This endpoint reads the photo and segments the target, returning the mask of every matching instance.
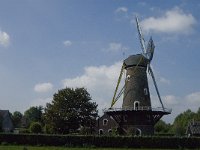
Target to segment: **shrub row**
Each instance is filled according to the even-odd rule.
[[[181,148],[200,148],[200,138],[194,137],[186,138],[188,137],[136,137],[114,136],[85,136],[53,135],[43,135],[21,134],[0,134],[0,142],[2,143],[22,145],[31,145],[52,146],[56,146],[77,147],[110,147],[114,148],[118,147],[135,148],[170,148],[174,149]]]

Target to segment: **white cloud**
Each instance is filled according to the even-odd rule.
[[[141,22],[142,29],[147,32],[152,31],[156,32],[171,33],[189,33],[193,30],[193,26],[195,25],[197,21],[196,20],[193,16],[192,14],[187,14],[183,12],[184,11],[177,7],[167,11],[163,16],[155,18],[156,17],[152,17],[145,19],[142,21]]]
[[[36,99],[31,102],[30,106],[41,106],[45,107],[48,102],[49,104],[52,100],[52,98],[50,97],[46,98],[40,98]]]
[[[189,103],[196,105],[197,104],[198,106],[200,103],[200,92],[196,92],[192,93],[186,96],[186,101]],[[200,106],[199,106],[199,107],[200,107]]]
[[[43,93],[44,92],[48,92],[52,90],[53,89],[53,85],[50,83],[38,83],[40,84],[36,84],[34,88],[35,92]]]
[[[72,44],[73,43],[69,40],[67,40],[62,43],[67,47],[71,46]]]
[[[121,51],[128,50],[128,48],[124,46],[120,43],[112,42],[113,43],[109,43],[108,48],[106,48],[103,50],[110,52],[117,52]]]
[[[178,100],[179,98],[173,95],[167,95],[162,97],[165,104],[170,106],[175,105],[179,103]]]
[[[199,92],[195,92],[184,95],[180,97],[175,95],[168,95],[162,96],[162,100],[166,108],[171,108],[172,110],[172,114],[169,115],[164,117],[164,120],[165,118],[167,122],[172,122],[175,117],[181,113],[187,110],[188,109],[193,110],[191,111],[196,112],[200,106],[200,90]],[[161,105],[158,99],[157,95],[153,95],[152,97],[151,95],[152,106],[155,107],[160,107]]]
[[[161,76],[159,81],[162,83],[166,84],[170,84],[170,80],[167,79],[163,77],[162,78]]]
[[[10,41],[10,37],[7,33],[0,30],[0,45],[1,45],[5,47],[7,47],[9,45]]]
[[[113,65],[109,66],[101,66],[97,67],[93,66],[87,67],[84,69],[84,74],[80,76],[78,76],[74,78],[67,78],[62,81],[63,85],[63,87],[85,87],[91,95],[93,100],[99,105],[100,114],[103,108],[109,108],[111,103],[112,97],[114,93],[115,88],[120,71],[122,64],[122,62],[118,62]]]
[[[158,82],[166,85],[170,85],[171,84],[170,80],[162,76],[155,70],[153,65],[151,65],[151,69],[153,70],[153,73],[155,77],[157,83]],[[148,72],[147,75],[147,76],[149,80],[147,80],[151,83],[149,84],[153,84],[153,81],[151,76]]]
[[[128,8],[124,7],[121,7],[117,8],[115,12],[118,13],[127,13],[128,12]]]

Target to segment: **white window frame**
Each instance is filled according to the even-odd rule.
[[[99,135],[102,135],[103,133],[103,129],[99,129]],[[102,133],[101,134],[101,132],[102,132]]]
[[[136,132],[139,131],[139,134],[135,136],[141,136],[142,132],[141,129],[137,128],[136,127]]]
[[[134,104],[134,110],[138,110],[140,103],[139,101],[135,101]],[[138,104],[137,108],[136,105],[136,104]]]
[[[130,81],[130,77],[132,76],[128,75],[127,74],[126,81]]]
[[[108,133],[112,133],[112,129],[108,129]]]

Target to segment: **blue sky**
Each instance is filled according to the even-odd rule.
[[[99,104],[99,112],[110,105],[123,59],[133,54],[141,53],[134,17],[136,14],[139,18],[146,42],[152,36],[156,47],[152,65],[160,91],[165,106],[173,109],[172,114],[162,118],[168,122],[172,122],[176,115],[188,109],[195,111],[200,107],[200,71],[199,67],[200,51],[200,13],[199,15],[200,3],[198,0],[175,0],[171,1],[157,0],[145,0],[147,1],[135,0],[50,0],[0,0],[0,109],[8,109],[12,112],[17,110],[23,112],[31,106],[45,105],[46,102],[51,102],[52,96],[57,90],[66,87],[86,87],[91,95],[93,100]],[[160,106],[156,94],[150,78],[149,83],[151,91],[152,106]],[[120,107],[122,101],[120,100],[115,107]]]

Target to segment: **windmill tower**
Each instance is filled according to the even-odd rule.
[[[104,111],[109,115],[112,116],[117,123],[118,123],[119,127],[123,133],[134,132],[131,134],[144,135],[150,135],[154,134],[154,126],[159,120],[163,115],[171,114],[171,110],[164,108],[161,98],[152,69],[150,64],[152,60],[155,46],[151,37],[146,48],[145,42],[142,35],[141,29],[139,23],[137,16],[136,21],[142,52],[141,54],[132,55],[125,59],[123,63],[119,78],[114,95],[110,109]],[[160,108],[151,108],[151,102],[148,84],[147,73],[148,72],[152,78],[155,87],[161,106]],[[117,93],[121,78],[124,70],[126,71],[126,76],[125,83],[123,87],[117,95]],[[113,108],[113,106],[122,94],[124,94],[122,108],[119,109]]]

